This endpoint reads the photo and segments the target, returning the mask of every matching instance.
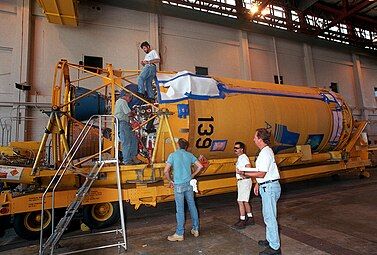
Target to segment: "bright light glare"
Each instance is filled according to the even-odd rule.
[[[264,8],[261,12],[261,15],[264,16],[270,14],[270,11],[268,7]]]
[[[250,13],[253,14],[257,13],[259,9],[257,5],[253,5],[250,9]]]

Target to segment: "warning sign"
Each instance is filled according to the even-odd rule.
[[[20,180],[21,174],[23,170],[23,167],[7,166],[0,165],[0,180]]]

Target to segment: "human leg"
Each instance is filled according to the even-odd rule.
[[[184,239],[184,235],[183,237],[184,231],[184,220],[185,222],[184,213],[184,192],[182,192],[182,187],[179,186],[181,185],[175,185],[174,190],[176,209],[176,219],[177,223],[176,230],[174,234],[167,237],[168,241],[183,241]]]
[[[128,122],[124,121],[119,121],[119,138],[121,142],[122,150],[123,163],[127,164],[129,150],[129,139],[127,139],[127,129],[129,125]]]
[[[243,205],[245,209],[245,213],[247,214],[253,212],[251,210],[251,206],[249,202],[243,202]]]
[[[191,217],[192,221],[192,229],[198,231],[199,229],[199,223],[198,212],[195,203],[194,197],[193,190],[192,186],[188,184],[189,186],[185,192],[184,194],[186,199]]]
[[[148,77],[145,82],[146,89],[147,95],[149,99],[154,99],[154,94],[152,86],[153,86],[152,83],[153,79],[152,77]]]
[[[130,126],[128,122],[124,121],[125,123],[123,128],[125,135],[125,142],[123,143],[124,145],[122,148],[123,161],[125,164],[129,164],[132,163],[131,150],[132,150],[131,146],[132,146],[133,133]]]
[[[136,136],[134,132],[132,130],[131,133],[132,131],[131,138],[131,144],[130,157],[133,159],[137,157],[138,153],[138,141]]]
[[[184,214],[184,196],[185,198],[184,191],[182,185],[175,185],[174,190],[175,199],[176,209],[176,222],[177,220],[176,233],[178,235],[183,236],[184,232],[185,215]]]
[[[148,66],[144,66],[141,71],[138,77],[138,92],[142,94],[143,96],[145,92],[145,83],[146,79],[149,75],[149,71],[147,67]]]
[[[242,201],[237,201],[238,203],[239,208],[240,218],[241,219],[245,220],[245,209],[244,202]]]
[[[277,202],[280,196],[281,189],[280,188],[280,184],[277,182],[271,183],[260,187],[260,192],[262,199],[262,210],[264,221],[266,225],[266,239],[272,249],[277,250],[280,248],[280,242],[278,230],[277,215]]]
[[[248,202],[243,202],[245,208],[246,218],[246,225],[254,225],[255,223],[255,221],[252,213],[251,204]]]
[[[244,180],[240,180],[237,182],[238,194],[237,201],[238,203],[240,216],[240,220],[236,223],[234,225],[235,228],[241,229],[245,228],[247,224],[246,217],[246,209],[245,204],[248,203],[250,195],[251,185],[251,180],[249,179],[242,179]]]
[[[148,75],[145,81],[145,83],[147,94],[149,98],[154,98],[153,85],[152,83],[156,76],[156,66],[154,65],[149,65],[148,67],[149,71]]]

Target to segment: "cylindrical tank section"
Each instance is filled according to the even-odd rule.
[[[85,121],[89,119],[93,115],[98,115],[105,114],[105,107],[106,101],[103,95],[97,92],[93,92],[87,96],[80,99],[75,102],[73,108],[73,112],[72,117],[79,121]],[[89,89],[82,87],[72,87],[73,91],[73,99],[91,91]]]
[[[256,128],[266,128],[270,130],[272,135],[272,147],[275,153],[285,153],[294,152],[296,145],[310,145],[313,152],[323,152],[342,149],[345,145],[351,133],[353,122],[351,114],[343,99],[338,94],[317,88],[312,88],[228,79],[216,78],[220,83],[219,88],[223,94],[223,98],[204,100],[189,100],[185,102],[189,108],[189,118],[185,119],[189,134],[184,134],[181,130],[185,128],[178,113],[179,105],[175,107],[175,114],[169,118],[175,137],[185,137],[189,140],[191,152],[197,155],[202,155],[209,159],[214,159],[235,157],[233,149],[234,142],[243,141],[247,147],[247,155],[255,156],[258,150],[253,141]],[[180,121],[180,125],[174,124]]]

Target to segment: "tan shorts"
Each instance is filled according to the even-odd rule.
[[[248,179],[245,179],[237,181],[238,195],[237,201],[244,202],[249,202],[250,194],[252,186],[252,182],[251,178],[246,178]]]

